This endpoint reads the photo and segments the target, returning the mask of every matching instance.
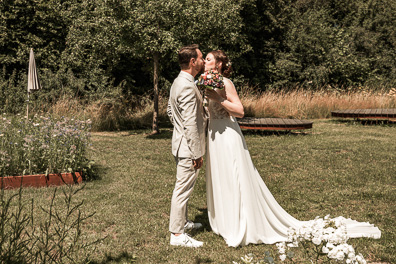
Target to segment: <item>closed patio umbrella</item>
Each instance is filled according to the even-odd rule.
[[[37,72],[36,64],[35,62],[33,49],[31,47],[30,52],[29,64],[28,75],[28,86],[27,90],[28,90],[27,110],[27,119],[29,115],[29,104],[30,94],[32,91],[36,91],[41,89],[41,84],[40,84]]]

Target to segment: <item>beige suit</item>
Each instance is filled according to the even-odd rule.
[[[167,112],[171,121],[174,126],[172,141],[172,153],[175,157],[177,168],[176,183],[172,198],[169,230],[173,233],[183,233],[185,224],[187,220],[187,206],[188,200],[193,190],[199,171],[194,169],[192,160],[202,157],[205,153],[205,133],[207,116],[203,107],[203,100],[199,91],[194,82],[194,77],[188,73],[182,71],[174,81],[171,88]]]

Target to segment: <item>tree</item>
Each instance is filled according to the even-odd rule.
[[[125,14],[120,18],[127,18],[122,23],[123,44],[129,46],[134,53],[134,55],[142,60],[150,60],[152,64],[153,76],[154,107],[152,133],[159,133],[158,118],[158,77],[161,71],[160,63],[162,58],[169,55],[176,60],[177,50],[183,46],[188,44],[195,43],[202,44],[201,47],[209,49],[213,49],[228,45],[234,47],[230,54],[237,54],[242,53],[249,49],[243,34],[241,34],[242,24],[242,20],[240,16],[240,11],[242,7],[242,1],[222,0],[215,0],[211,1],[197,0],[184,1],[178,0],[161,1],[151,0],[129,0],[123,2]]]

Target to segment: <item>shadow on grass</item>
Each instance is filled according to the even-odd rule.
[[[334,123],[342,123],[355,125],[358,124],[366,126],[392,126],[396,125],[396,120],[392,120],[374,119],[355,119],[350,118],[346,119],[331,119],[331,122]]]
[[[285,135],[294,136],[302,136],[311,135],[311,131],[293,130],[244,130],[246,129],[242,130],[242,131],[244,135],[251,135],[270,136],[274,136],[272,135],[281,136]],[[154,134],[146,133],[146,138],[149,139],[172,139],[172,136],[173,130],[168,128],[169,129],[161,129],[159,134]],[[133,133],[129,134],[133,136]]]
[[[90,182],[103,179],[102,178],[101,175],[105,175],[109,172],[110,168],[102,166],[103,165],[94,164],[89,168],[84,168],[84,172],[82,178],[83,176],[83,181],[88,182]]]
[[[207,263],[214,263],[214,261],[208,258],[201,258],[197,256],[195,256],[194,260],[194,264]]]
[[[172,139],[172,133],[173,133],[171,129],[162,129],[161,128],[160,133],[156,134],[147,134],[146,138],[149,139]]]
[[[133,255],[131,255],[127,252],[123,251],[116,256],[108,255],[105,256],[103,260],[99,262],[95,261],[91,261],[90,263],[95,264],[99,264],[116,263],[125,263],[127,260],[127,263],[131,263],[136,261],[137,260],[135,256]]]
[[[285,135],[292,136],[302,136],[311,135],[311,131],[307,131],[307,132],[299,130],[293,130],[295,131],[287,130],[245,130],[245,129],[241,132],[245,135],[251,135],[270,136],[281,136]]]
[[[195,217],[192,221],[197,223],[201,223],[203,226],[203,227],[197,230],[190,231],[191,234],[195,234],[205,232],[211,232],[212,230],[209,222],[207,208],[198,208],[198,209],[200,212],[200,214],[195,216]]]

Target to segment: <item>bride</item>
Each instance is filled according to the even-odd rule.
[[[206,179],[208,218],[213,232],[222,236],[225,240],[228,246],[236,247],[242,245],[262,243],[269,244],[286,241],[288,236],[287,232],[290,227],[297,228],[305,222],[296,219],[285,211],[277,202],[265,184],[252,162],[245,140],[235,117],[244,117],[244,110],[235,88],[231,80],[224,78],[224,89],[205,89],[206,98],[209,102],[208,107],[210,115],[208,128],[207,149]],[[208,53],[205,60],[205,71],[216,68],[225,78],[231,74],[231,65],[229,59],[223,51],[217,50]],[[368,223],[361,223],[347,218],[347,234],[351,237],[358,237],[367,236],[378,238],[382,235],[379,229]]]

